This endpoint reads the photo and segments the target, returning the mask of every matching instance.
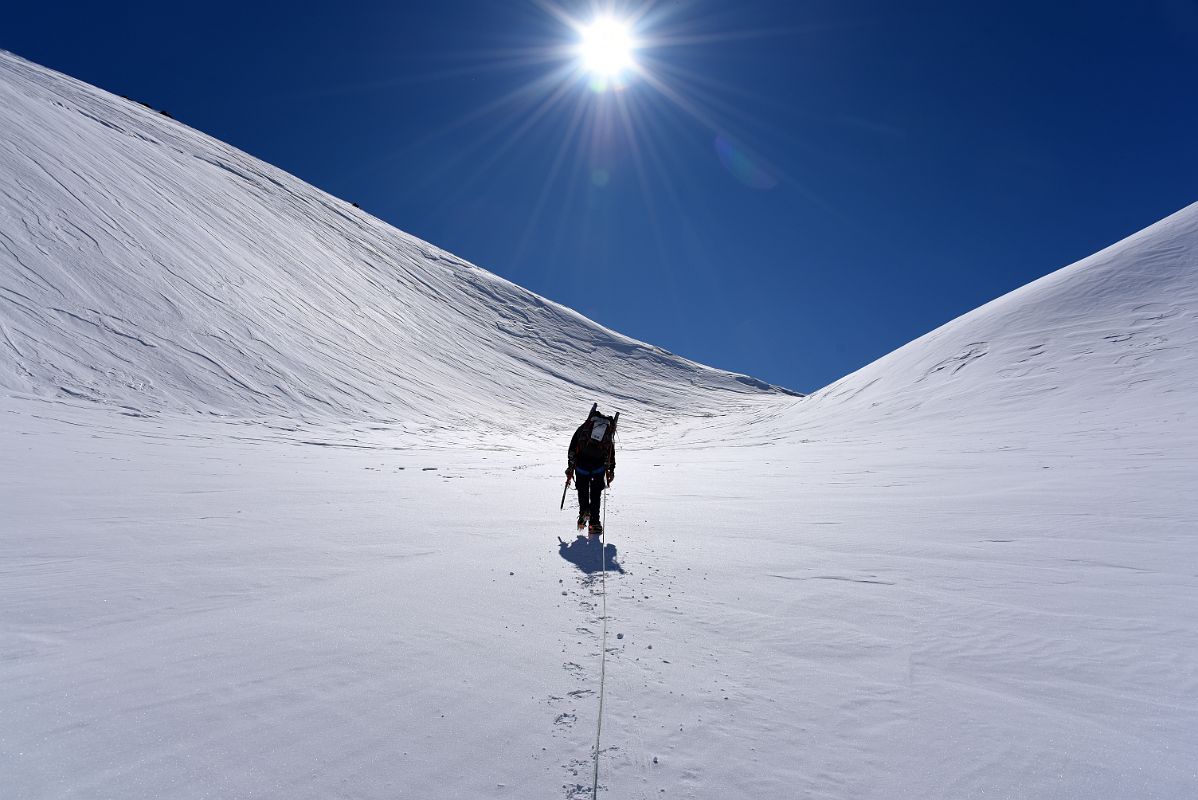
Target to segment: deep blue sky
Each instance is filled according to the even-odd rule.
[[[344,4],[250,3],[10,3],[0,27],[0,47],[168,112],[178,119],[256,155],[408,231],[621,331],[695,359],[802,390],[815,390],[975,306],[1090,253],[1198,199],[1198,1],[1178,0],[1109,3],[696,0],[651,3],[638,35],[654,42],[638,58],[681,104],[634,77],[621,94],[548,82],[561,65],[549,57],[575,36],[540,6],[524,0],[450,0],[416,3],[365,1]],[[618,104],[630,109],[627,128],[605,126]],[[560,101],[542,116],[535,113],[559,89]],[[586,17],[586,3],[563,3],[572,14]]]

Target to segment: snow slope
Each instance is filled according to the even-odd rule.
[[[397,230],[254,158],[135,104],[0,52],[0,214],[0,348],[0,388],[16,393],[76,397],[143,412],[182,410],[241,416],[360,418],[403,422],[415,429],[462,426],[476,419],[506,428],[529,417],[550,418],[591,395],[640,414],[708,412],[779,391],[750,378],[711,369],[629,339]]]
[[[913,417],[941,429],[971,429],[985,418],[1012,425],[1011,434],[1065,433],[1061,426],[1083,432],[1097,425],[1125,426],[1128,436],[1141,429],[1153,436],[1164,430],[1191,432],[1197,429],[1190,400],[1198,394],[1195,346],[1198,342],[1198,203],[1105,250],[1036,281],[963,316],[817,393],[804,407],[807,414],[849,415],[876,423],[908,424]]]
[[[270,167],[150,112],[5,54],[0,57],[0,387],[0,798],[575,798],[590,797],[604,586],[609,630],[599,795],[626,798],[1178,798],[1198,795],[1198,499],[1198,424],[1198,206],[960,318],[803,400],[628,340],[390,228]],[[593,399],[624,409],[619,473],[608,499],[606,545],[573,537],[572,511],[558,513],[565,432]],[[530,434],[478,449],[469,443],[516,417]],[[583,355],[601,366],[602,390],[578,366]]]

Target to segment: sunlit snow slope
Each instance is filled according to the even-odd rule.
[[[952,431],[968,435],[999,425],[1015,435],[1035,433],[1052,436],[1120,425],[1123,434],[1173,437],[1198,430],[1193,403],[1198,394],[1198,207],[1197,203],[1116,244],[970,312],[815,394],[803,406],[805,415],[903,427],[929,434]]]
[[[1145,447],[1194,456],[1198,441],[1198,301],[1198,204],[1194,204],[1106,249],[1018,289],[952,321],[800,401],[725,420],[687,422],[705,429],[704,441],[713,438],[767,444],[824,435],[847,441],[882,438],[895,445],[956,450],[982,438],[999,437],[1007,447],[1062,449],[1070,442],[1103,439],[1114,453],[1124,454]]]
[[[475,418],[500,426],[550,417],[592,398],[651,417],[657,412],[708,413],[777,391],[753,379],[710,369],[624,337],[402,232],[256,159],[138,105],[0,52],[0,349],[0,389],[12,393],[82,398],[138,411],[183,410],[242,416],[344,417],[396,421],[416,428],[450,426]]]

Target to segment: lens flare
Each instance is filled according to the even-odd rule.
[[[507,48],[473,53],[463,67],[448,69],[438,77],[452,78],[484,71],[511,72],[509,89],[407,148],[432,143],[440,134],[470,127],[478,133],[454,160],[476,163],[470,181],[481,181],[517,148],[527,146],[532,139],[552,145],[537,155],[545,176],[517,241],[516,253],[521,256],[540,243],[545,219],[556,202],[564,202],[570,210],[596,210],[622,201],[638,190],[661,257],[666,260],[677,247],[659,231],[659,207],[668,204],[683,220],[690,217],[686,187],[680,182],[702,172],[690,169],[697,153],[682,141],[694,129],[705,131],[711,154],[737,183],[754,190],[766,191],[793,180],[740,136],[762,133],[757,122],[742,113],[736,99],[758,97],[710,71],[716,66],[697,49],[792,33],[770,29],[740,31],[723,29],[723,15],[704,16],[682,7],[708,5],[640,0],[531,0],[513,5],[535,13],[536,36]],[[471,186],[462,185],[456,196],[469,197]],[[780,140],[791,131],[767,131]],[[581,230],[590,236],[590,221]]]
[[[713,143],[720,162],[729,173],[744,185],[757,190],[769,190],[778,185],[778,177],[766,162],[747,148],[725,134],[718,134]]]

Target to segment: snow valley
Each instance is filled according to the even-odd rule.
[[[20,798],[146,797],[418,798],[590,796],[602,619],[595,551],[557,507],[568,436],[592,402],[620,414],[620,472],[608,499],[607,660],[599,794],[612,797],[1186,797],[1198,793],[1198,499],[1198,205],[966,315],[808,397],[704,366],[618,334],[395,229],[273,167],[140,106],[4,53],[0,55],[0,573],[0,796]]]

